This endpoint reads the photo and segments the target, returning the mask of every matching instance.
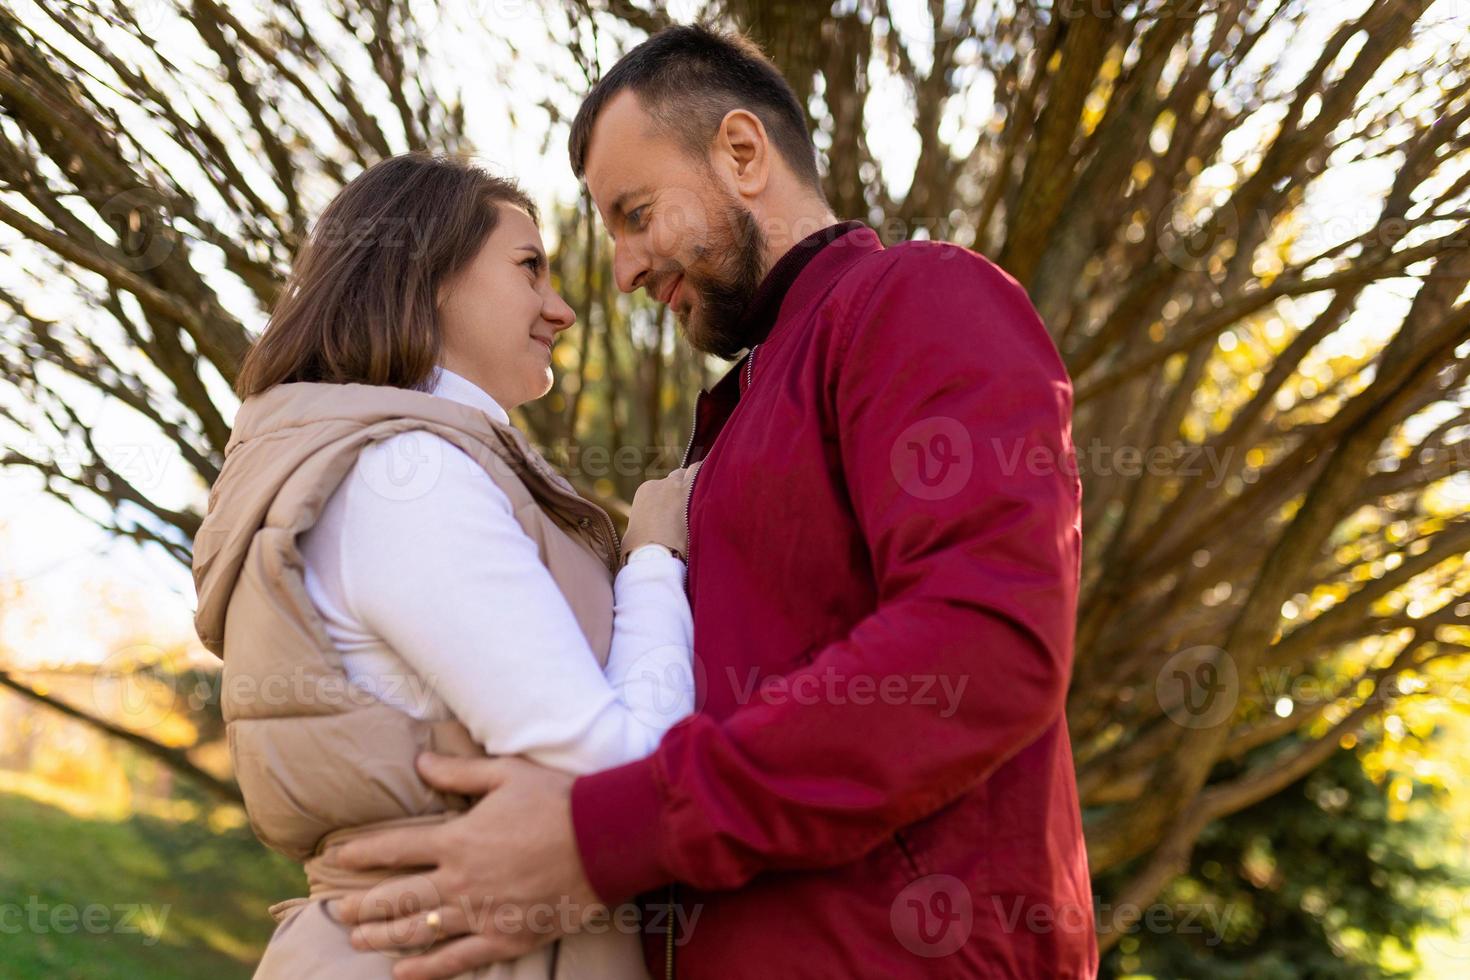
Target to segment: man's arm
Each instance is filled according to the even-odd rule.
[[[894,831],[966,792],[1039,735],[1062,714],[1071,665],[1080,539],[1080,491],[1070,439],[1071,387],[1053,344],[1019,285],[986,261],[952,245],[895,248],[877,283],[847,300],[831,398],[847,485],[879,585],[879,606],[844,638],[819,651],[809,665],[788,675],[786,688],[822,691],[825,696],[769,702],[757,698],[721,721],[699,714],[673,727],[651,758],[579,779],[572,789],[572,815],[583,865],[597,894],[611,903],[674,879],[709,888],[735,888],[763,870],[834,866],[860,857]],[[948,691],[954,701],[882,696],[884,678],[902,678],[910,695],[928,678],[930,695]]]

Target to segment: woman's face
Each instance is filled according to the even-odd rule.
[[[526,212],[512,205],[500,204],[498,223],[473,260],[440,287],[437,305],[443,339],[441,365],[477,384],[507,410],[545,395],[552,385],[551,355],[556,336],[575,322],[575,313],[552,288],[539,230]]]

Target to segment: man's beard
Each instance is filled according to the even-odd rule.
[[[753,327],[745,321],[745,315],[764,277],[765,238],[752,213],[737,201],[729,200],[713,222],[715,232],[708,241],[694,250],[695,261],[709,264],[710,272],[696,272],[688,267],[684,270],[686,285],[692,287],[697,301],[692,307],[688,320],[682,324],[687,340],[694,349],[732,361],[744,350],[763,339],[753,335]]]

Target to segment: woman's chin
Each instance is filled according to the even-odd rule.
[[[554,385],[554,377],[551,367],[547,366],[541,376],[537,381],[532,390],[536,392],[533,399],[534,401],[543,397],[551,391]]]

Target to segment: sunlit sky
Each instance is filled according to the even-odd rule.
[[[141,548],[113,537],[39,490],[31,475],[0,472],[0,652],[0,659],[16,666],[102,659],[145,638],[162,646],[186,644],[198,649],[191,626],[195,592],[188,571],[158,548]],[[536,106],[547,87],[541,79],[548,70],[570,76],[570,56],[547,40],[544,19],[532,0],[463,0],[459,3],[422,5],[437,25],[429,41],[437,51],[431,68],[445,86],[463,91],[471,136],[481,156],[492,168],[515,176],[543,205],[573,199],[578,191],[559,138],[540,152],[548,117]],[[1377,199],[1394,173],[1392,160],[1330,170],[1314,189],[1304,229],[1303,255],[1366,230],[1377,216]],[[106,414],[104,401],[94,392],[78,388],[74,405],[83,420],[106,420],[107,443],[130,451],[130,471],[173,503],[203,498],[188,469],[165,451],[158,435],[119,413]],[[905,191],[918,149],[906,93],[877,63],[868,109],[870,141],[895,192]],[[1399,323],[1413,284],[1392,281],[1378,288],[1334,343],[1358,345],[1380,341]],[[1321,1],[1325,15],[1283,49],[1259,54],[1286,63],[1313,59],[1336,18],[1357,15],[1368,0]],[[989,93],[977,85],[946,117],[945,136],[961,149],[973,144],[975,130],[988,124]],[[913,46],[921,67],[927,60],[921,4],[895,3],[898,29]],[[181,42],[189,33],[155,0],[151,12],[161,47]],[[513,41],[521,56],[508,65],[487,64],[485,32]],[[1439,0],[1448,21],[1470,31],[1470,4]],[[696,2],[668,3],[676,18],[688,18]],[[1428,34],[1427,43],[1448,43],[1453,31]],[[610,37],[602,54],[606,65],[617,55]],[[250,309],[240,292],[221,287],[226,302],[234,296]],[[1229,188],[1234,175],[1221,172],[1220,187]],[[1245,132],[1235,137],[1247,144],[1258,135]]]

